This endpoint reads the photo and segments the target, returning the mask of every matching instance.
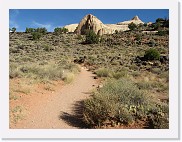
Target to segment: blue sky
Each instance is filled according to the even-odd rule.
[[[158,18],[168,18],[169,16],[169,10],[165,9],[113,9],[93,9],[95,10],[87,9],[64,9],[58,10],[60,9],[10,9],[9,12],[9,26],[10,28],[15,27],[17,28],[17,31],[25,31],[26,27],[36,28],[39,27],[46,27],[48,31],[53,31],[55,27],[62,27],[69,24],[79,23],[82,18],[86,15],[88,14],[92,14],[99,18],[103,23],[108,24],[113,24],[124,21],[132,19],[135,15],[138,15],[140,19],[144,22],[154,22]]]

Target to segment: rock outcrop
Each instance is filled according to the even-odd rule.
[[[68,29],[68,32],[74,32],[75,30],[78,25],[79,24],[72,24],[64,26],[64,28]]]
[[[135,17],[128,21],[120,22],[116,24],[119,25],[130,25],[128,24],[133,23],[137,25],[142,24],[144,24],[144,22],[140,20],[138,16],[135,16]]]
[[[90,14],[89,14],[85,16],[80,22],[75,31],[76,34],[85,34],[86,30],[93,30],[95,33],[100,35],[105,34],[110,34],[112,33],[112,29],[109,27],[105,25],[96,17]]]

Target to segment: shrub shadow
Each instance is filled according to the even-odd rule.
[[[59,115],[59,119],[61,119],[65,121],[68,125],[82,129],[90,128],[84,123],[83,118],[83,107],[84,103],[83,101],[79,101],[77,102],[73,105],[73,114],[70,114],[66,112],[61,112],[60,117]]]

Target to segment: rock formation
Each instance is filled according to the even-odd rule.
[[[88,14],[81,20],[79,24],[74,24],[66,25],[65,28],[67,28],[69,32],[73,32],[77,34],[85,34],[85,31],[91,29],[89,30],[93,30],[96,34],[100,35],[107,34],[113,34],[116,30],[119,31],[124,31],[129,30],[128,25],[129,24],[133,22],[134,23],[138,25],[139,24],[143,24],[145,23],[141,21],[138,16],[136,16],[130,20],[128,21],[121,22],[116,24],[104,24],[95,16],[91,14]]]
[[[102,23],[98,18],[90,14],[89,14],[85,16],[80,22],[75,31],[76,34],[85,34],[85,31],[88,30],[93,30],[95,33],[100,35],[105,34],[110,34],[112,33],[112,29],[111,29],[107,26]]]
[[[137,25],[142,24],[144,24],[144,22],[140,20],[138,16],[135,16],[135,17],[128,21],[120,22],[116,24],[119,25],[130,25],[128,24],[133,23]]]
[[[68,29],[68,32],[74,32],[75,30],[78,25],[79,24],[72,24],[64,26],[64,28]]]

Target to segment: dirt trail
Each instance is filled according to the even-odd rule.
[[[25,119],[18,123],[13,127],[11,128],[22,128],[33,129],[37,128],[42,129],[53,129],[51,128],[58,129],[62,128],[64,129],[69,128],[73,129],[80,128],[84,128],[84,126],[81,120],[82,116],[81,115],[83,100],[89,97],[90,95],[89,91],[91,91],[97,85],[97,81],[93,78],[95,76],[90,72],[85,69],[85,68],[81,67],[81,71],[76,77],[72,83],[67,85],[63,86],[59,93],[50,97],[45,101],[37,103],[36,103],[27,110],[31,110]]]

